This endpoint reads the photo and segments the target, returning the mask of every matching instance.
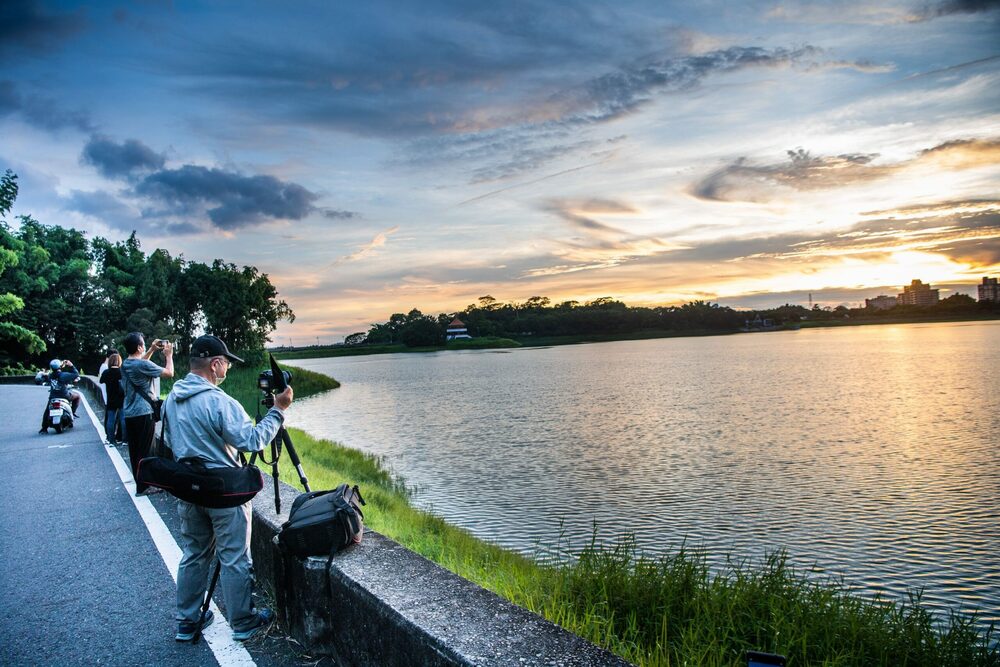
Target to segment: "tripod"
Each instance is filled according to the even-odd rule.
[[[283,446],[287,451],[290,459],[298,474],[300,482],[307,493],[311,491],[308,481],[293,443],[291,437],[282,424],[270,444],[271,460],[267,460],[261,452],[254,452],[251,457],[250,464],[254,463],[259,458],[263,464],[271,465],[271,473],[274,484],[275,510],[277,515],[281,513],[281,504],[279,479],[280,475],[279,462]],[[269,409],[274,406],[274,396],[269,393],[261,400],[260,405],[264,405]],[[262,418],[258,409],[256,419],[258,424]]]

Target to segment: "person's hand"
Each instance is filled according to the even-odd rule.
[[[169,341],[160,341],[160,348],[166,356],[171,356],[173,353],[173,344]]]
[[[289,384],[285,390],[274,396],[275,406],[285,411],[291,404],[293,399],[293,389]]]

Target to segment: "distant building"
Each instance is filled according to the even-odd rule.
[[[468,333],[466,326],[462,321],[456,318],[448,325],[446,332],[446,341],[461,339],[471,339],[472,337]]]
[[[900,305],[929,306],[939,303],[939,289],[933,289],[928,285],[917,279],[914,279],[909,286],[904,286],[903,292],[898,295],[897,302]]]
[[[865,299],[865,308],[871,310],[886,310],[895,307],[897,304],[897,297],[884,295],[880,295],[872,299]]]
[[[998,278],[992,278],[984,277],[982,283],[978,287],[978,302],[987,302],[1000,303],[1000,286],[998,286]]]

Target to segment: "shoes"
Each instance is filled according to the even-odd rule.
[[[178,629],[174,640],[181,642],[191,641],[194,637],[197,627],[197,622],[182,621],[178,625]],[[205,617],[205,620],[202,626],[202,630],[211,625],[214,619],[214,613],[210,610],[208,610]]]
[[[47,434],[47,430],[48,429],[44,428],[38,431],[39,434]]]
[[[164,490],[156,487],[148,487],[144,490],[136,493],[136,497],[148,496],[164,492],[162,491]]]
[[[262,609],[257,612],[257,617],[251,627],[245,630],[239,631],[234,631],[232,636],[235,641],[246,641],[256,636],[259,632],[267,627],[274,620],[274,613],[269,609]]]
[[[74,419],[79,419],[79,415],[75,412],[71,414],[73,414]]]

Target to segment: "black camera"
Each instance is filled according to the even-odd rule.
[[[271,394],[276,390],[280,392],[284,389],[280,382],[275,383],[275,373],[271,370],[265,370],[260,373],[258,377],[258,386],[261,391],[266,394]],[[281,370],[280,372],[284,380],[284,386],[288,386],[292,385],[292,373],[287,370]]]

